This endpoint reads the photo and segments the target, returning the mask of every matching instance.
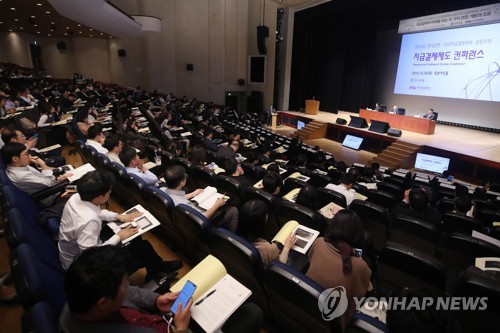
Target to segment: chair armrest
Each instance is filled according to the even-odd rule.
[[[48,197],[54,194],[64,191],[65,187],[70,183],[67,179],[53,186],[46,189],[41,190],[32,194],[31,195],[32,199],[36,201],[39,201]]]

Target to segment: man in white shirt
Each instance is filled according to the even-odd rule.
[[[92,147],[96,149],[98,153],[106,154],[108,153],[108,149],[104,148],[102,144],[105,142],[105,137],[102,131],[102,126],[99,124],[95,124],[89,128],[87,132],[87,138],[86,145]]]
[[[119,153],[119,157],[125,168],[128,174],[133,174],[138,176],[145,181],[148,186],[158,186],[158,180],[157,176],[150,171],[145,168],[142,161],[137,153],[136,149],[133,147],[126,147]]]
[[[120,165],[124,167],[125,167],[121,161],[119,157],[119,153],[122,151],[123,145],[123,141],[116,135],[112,135],[108,137],[107,137],[105,141],[103,146],[108,150],[107,157],[111,160],[109,161],[115,162]]]
[[[352,187],[355,181],[355,175],[348,173],[347,173],[342,176],[340,185],[330,184],[324,187],[330,189],[345,195],[347,205],[348,207],[351,203],[356,197],[356,192]]]
[[[131,222],[142,213],[137,212],[126,214],[120,214],[106,210],[101,210],[100,206],[108,201],[114,179],[111,173],[99,170],[95,170],[84,175],[78,184],[78,194],[73,195],[68,201],[64,209],[60,225],[58,245],[61,263],[66,270],[80,252],[93,246],[110,245],[119,245],[123,241],[138,232],[136,227],[128,225],[115,235],[108,226],[103,227],[103,221]],[[137,236],[125,247],[130,254],[129,273],[133,273],[140,268],[145,267],[147,271],[146,281],[155,278],[160,278],[167,273],[173,272],[182,266],[182,261],[178,260],[170,261],[164,261],[155,251],[149,242]]]
[[[37,157],[31,157],[25,145],[17,142],[9,142],[2,148],[2,157],[7,167],[6,171],[7,175],[14,185],[26,193],[31,194],[48,188],[56,185],[58,181],[62,181],[72,175],[71,173],[64,174],[56,178],[53,174],[52,168],[47,166],[43,160]],[[55,194],[40,201],[40,206],[47,207],[51,205],[59,194]],[[29,165],[31,162],[41,168],[41,172]]]
[[[165,172],[165,179],[167,188],[162,188],[172,199],[174,201],[174,205],[184,204],[192,207],[204,214],[207,219],[211,219],[219,209],[225,205],[225,198],[220,198],[216,200],[212,207],[205,211],[203,211],[192,202],[189,200],[203,192],[203,189],[198,189],[190,193],[186,193],[182,190],[186,185],[187,179],[187,175],[184,168],[178,165],[172,165]],[[224,210],[221,218],[217,218],[215,223],[218,225],[223,225],[228,229],[235,232],[237,228],[239,214],[237,208],[233,206],[227,206]]]

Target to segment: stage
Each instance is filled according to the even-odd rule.
[[[359,116],[358,113],[343,112],[341,111],[337,114],[327,112],[319,111],[317,115],[314,115],[291,111],[280,111],[281,116],[290,119],[309,119],[323,122],[329,124],[329,129],[335,130],[340,132],[356,130],[359,133],[366,132],[366,136],[373,138],[377,138],[382,142],[387,142],[389,143],[395,139],[425,147],[425,153],[428,153],[445,157],[449,157],[455,160],[455,167],[459,169],[461,173],[469,178],[474,178],[482,174],[484,168],[488,168],[484,171],[490,176],[495,173],[500,174],[500,135],[496,133],[481,131],[465,128],[436,124],[434,134],[426,135],[403,130],[401,137],[391,137],[386,134],[381,134],[372,132],[365,129],[343,128],[348,126],[336,124],[337,118],[343,118],[349,123],[350,115]],[[285,125],[294,127],[288,122],[283,122],[284,126]],[[460,160],[460,164],[456,162]]]

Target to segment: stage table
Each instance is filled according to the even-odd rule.
[[[435,121],[424,118],[403,115],[393,114],[363,109],[359,109],[359,116],[366,119],[369,123],[371,120],[375,120],[389,123],[391,128],[394,128],[427,135],[434,134],[436,123]]]

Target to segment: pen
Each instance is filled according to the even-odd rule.
[[[204,297],[195,303],[194,305],[198,305],[200,304],[206,299],[214,293],[215,293],[216,289],[215,289],[210,292]]]

